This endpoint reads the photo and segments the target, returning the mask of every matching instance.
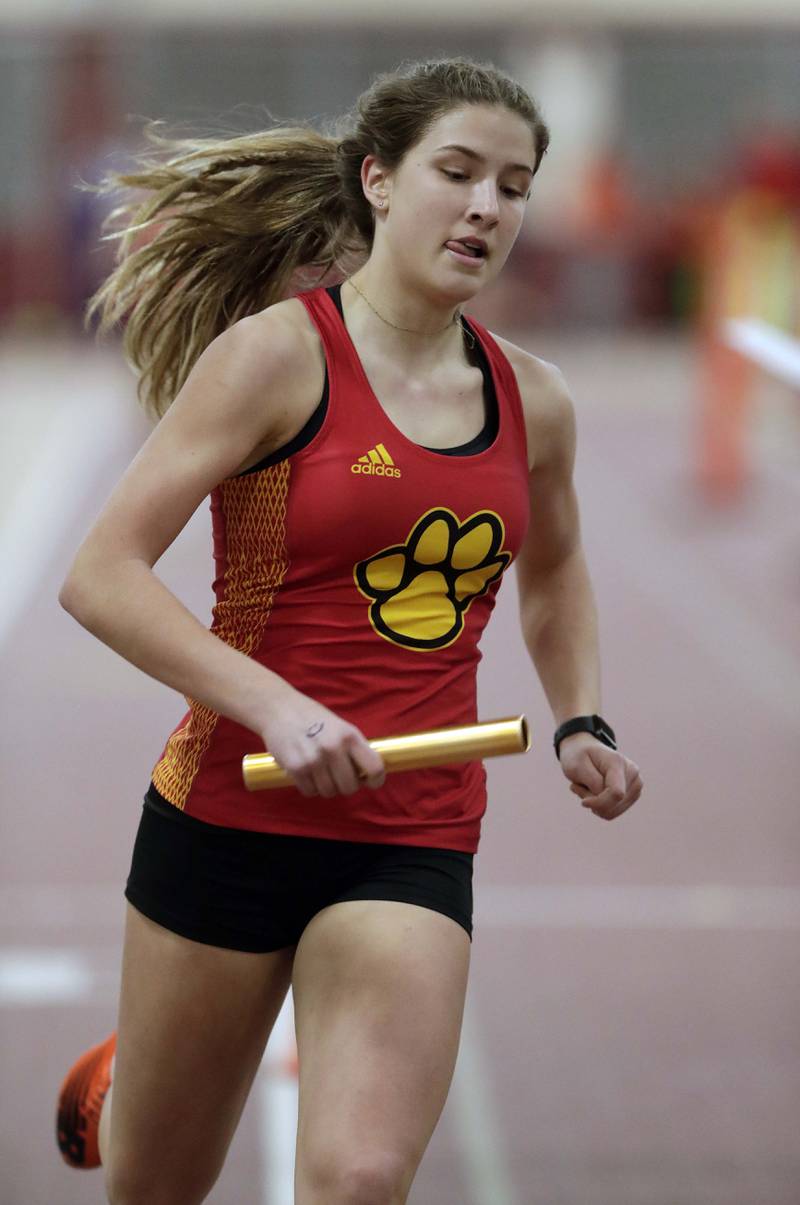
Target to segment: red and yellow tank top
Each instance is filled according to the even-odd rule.
[[[483,433],[460,448],[430,450],[411,441],[390,420],[371,388],[343,320],[337,286],[300,295],[322,339],[326,361],[326,389],[318,409],[293,442],[243,474],[223,482],[211,495],[216,574],[212,632],[357,726],[368,739],[476,721],[478,644],[504,575],[522,543],[528,523],[528,469],[524,418],[514,371],[492,336],[476,320],[466,320],[485,379],[488,417]],[[388,774],[383,788],[330,798],[306,798],[293,787],[250,793],[244,787],[240,761],[263,743],[252,731],[189,699],[189,710],[170,737],[153,773],[151,792],[189,814],[219,825],[276,833],[476,851],[486,804],[485,771],[480,761]]]

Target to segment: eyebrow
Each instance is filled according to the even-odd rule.
[[[437,151],[454,150],[460,152],[469,158],[482,163],[486,160],[481,154],[474,150],[459,144],[448,144],[437,148]],[[526,172],[532,177],[534,173],[532,168],[528,165],[524,164],[511,163],[506,166],[514,170],[520,170]]]

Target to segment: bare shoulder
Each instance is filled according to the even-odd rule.
[[[325,361],[321,342],[304,306],[294,297],[268,307],[235,323],[216,340],[221,363],[230,375],[231,391],[244,399],[250,398],[263,414],[264,424],[258,439],[240,468],[245,469],[288,441],[302,428],[319,401],[324,383]]]
[[[520,348],[506,339],[494,334],[493,338],[499,345],[513,368],[520,392],[528,439],[528,463],[531,468],[564,456],[570,458],[574,455],[575,429],[574,405],[569,389],[562,373],[556,365]]]
[[[267,347],[271,344],[289,356],[295,355],[304,358],[310,350],[320,346],[320,340],[305,307],[298,298],[293,297],[274,304],[234,324],[230,329],[246,331],[248,336]]]
[[[238,359],[242,372],[256,374],[267,387],[280,384],[283,410],[291,409],[298,401],[302,404],[310,389],[312,396],[318,384],[321,390],[324,373],[324,356],[320,340],[304,306],[294,297],[273,305],[234,324],[222,337],[229,337],[232,352]]]

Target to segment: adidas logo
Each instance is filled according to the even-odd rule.
[[[400,469],[395,464],[383,443],[379,443],[366,454],[358,458],[358,461],[351,465],[351,472],[355,474],[400,478],[402,474]]]

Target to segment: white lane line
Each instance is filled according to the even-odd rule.
[[[0,886],[0,931],[34,928],[38,930],[73,932],[76,928],[89,928],[94,932],[111,928],[119,929],[121,935],[125,915],[124,882],[111,884],[92,884],[80,883],[72,885],[42,883],[20,884],[7,884]]]
[[[448,1110],[453,1117],[460,1157],[464,1166],[470,1205],[517,1205],[517,1197],[508,1172],[508,1160],[498,1119],[498,1112],[492,1089],[492,1080],[479,1037],[480,1029],[473,1000],[468,994],[465,1010],[459,1053],[449,1095]]]
[[[290,990],[274,1026],[256,1083],[257,1100],[259,1111],[259,1142],[262,1158],[261,1205],[294,1205],[295,1150],[298,1112],[298,1084],[294,1065],[295,1049],[293,1004]]]
[[[702,930],[775,931],[800,929],[800,887],[745,887],[720,884],[702,884],[690,886],[537,886],[485,885],[476,887],[476,914],[481,925],[490,927],[532,929]]]
[[[88,961],[79,951],[64,949],[49,950],[21,948],[17,950],[0,950],[0,1005],[16,1007],[58,1003],[85,1003],[91,996],[94,975]]]

